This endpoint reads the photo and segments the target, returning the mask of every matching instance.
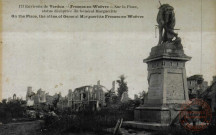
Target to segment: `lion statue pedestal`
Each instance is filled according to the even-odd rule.
[[[134,114],[134,121],[130,121],[122,123],[127,127],[140,128],[147,129],[158,130],[162,128],[168,128],[169,126],[176,117],[180,110],[180,106],[184,103],[189,100],[188,93],[188,89],[187,85],[186,74],[185,63],[192,58],[184,54],[183,46],[180,39],[175,32],[174,34],[175,18],[173,9],[174,8],[167,4],[163,4],[160,8],[157,19],[159,25],[160,35],[159,41],[158,45],[152,48],[150,54],[150,56],[143,61],[148,64],[148,78],[147,78],[149,86],[148,89],[148,95],[147,100],[144,105],[136,108]]]

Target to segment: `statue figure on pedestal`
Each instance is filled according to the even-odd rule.
[[[174,8],[168,4],[164,4],[159,7],[159,11],[157,16],[157,20],[159,31],[159,40],[158,45],[159,45],[165,42],[169,41],[173,41],[174,37],[177,39],[179,39],[178,36],[178,34],[174,32],[175,28],[174,30],[175,22],[176,22],[175,17]]]

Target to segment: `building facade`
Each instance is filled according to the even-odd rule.
[[[100,85],[100,83],[99,81],[97,85],[89,86],[91,85],[87,86],[80,87],[75,89],[73,93],[70,90],[69,93],[68,99],[69,103],[68,104],[75,110],[79,110],[88,109],[86,108],[93,110],[98,110],[102,107],[105,106],[105,91],[107,91],[107,90],[104,86]]]
[[[33,93],[32,87],[27,87],[27,91],[26,98],[27,106],[40,106],[42,104],[46,104],[47,102],[47,97],[48,97],[50,96],[46,93],[45,92],[44,90],[40,89],[35,93],[34,91]]]
[[[202,75],[194,75],[192,76],[187,78],[187,82],[188,88],[189,99],[198,98],[200,94],[204,92],[208,87],[208,83],[206,80],[205,82]]]

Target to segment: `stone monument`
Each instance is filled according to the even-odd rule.
[[[125,122],[124,125],[129,125],[138,128],[142,128],[153,129],[159,127],[164,127],[169,126],[179,113],[181,104],[189,100],[188,96],[188,92],[186,76],[185,63],[192,58],[184,54],[183,47],[181,43],[181,39],[174,31],[175,21],[174,8],[168,4],[164,4],[160,6],[157,18],[158,25],[159,31],[159,41],[158,45],[152,48],[150,54],[150,56],[143,61],[148,64],[148,78],[147,78],[149,86],[148,89],[148,95],[147,102],[143,105],[135,109],[134,116],[134,121],[130,122]]]

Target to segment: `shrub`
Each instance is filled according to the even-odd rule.
[[[45,120],[47,130],[53,133],[68,131],[75,132],[81,132],[87,131],[100,133],[104,132],[104,129],[109,128],[113,128],[115,125],[118,119],[122,118],[125,120],[133,120],[133,110],[124,109],[119,106],[110,106],[112,107],[103,108],[99,111],[82,110],[81,112],[67,111],[59,113],[59,117],[58,119],[54,118],[51,117],[53,116],[47,116]]]

